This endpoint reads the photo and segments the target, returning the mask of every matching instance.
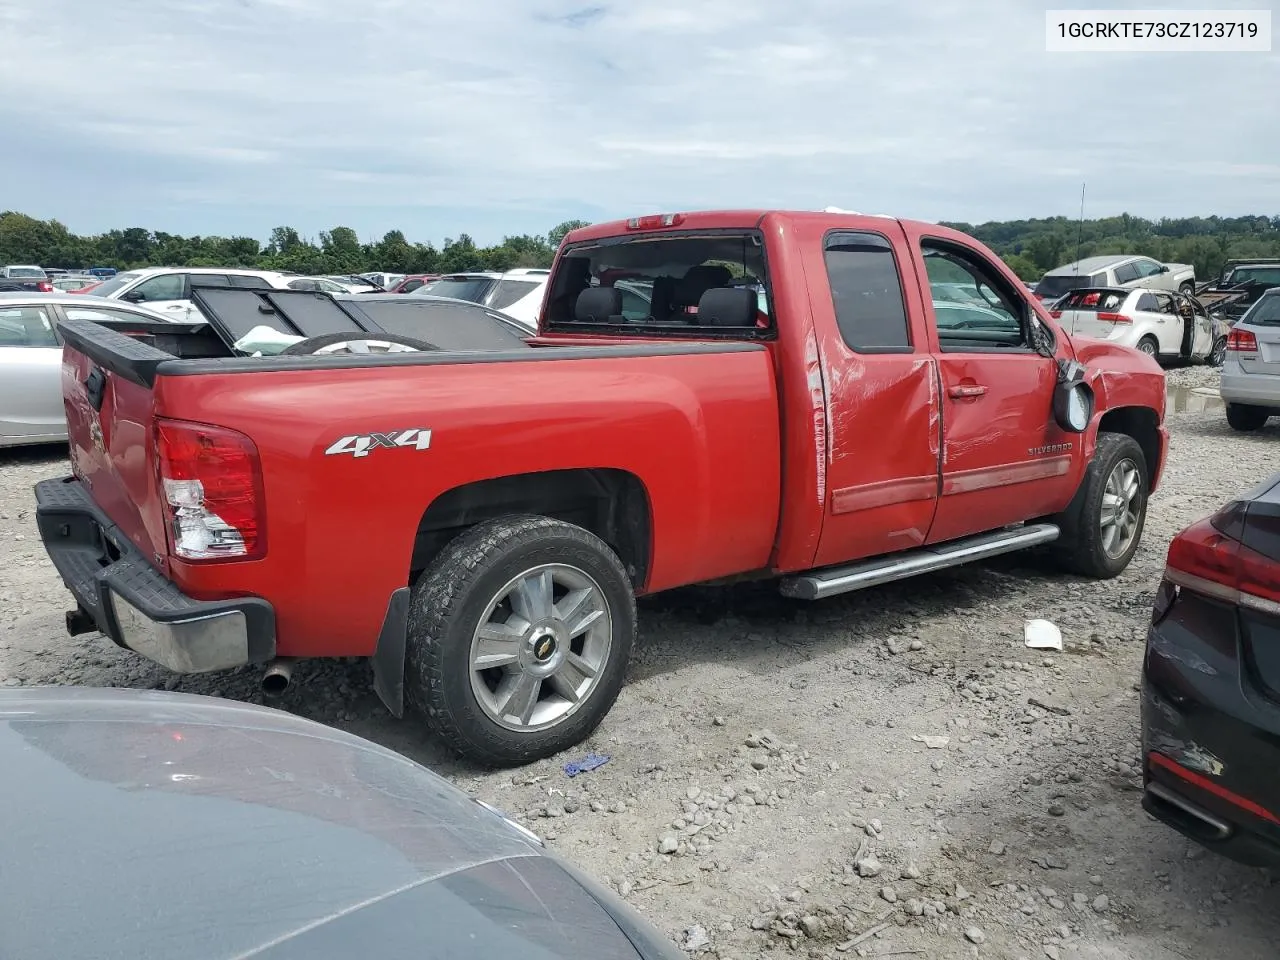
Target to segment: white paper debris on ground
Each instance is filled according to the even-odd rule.
[[[1062,635],[1058,627],[1050,621],[1042,619],[1025,620],[1024,629],[1024,639],[1026,647],[1036,649],[1050,649],[1059,651],[1063,649]]]
[[[945,736],[917,735],[913,735],[911,740],[922,743],[929,749],[943,749],[949,744],[949,737]]]

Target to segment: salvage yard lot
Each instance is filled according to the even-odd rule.
[[[1170,403],[1171,455],[1163,487],[1151,504],[1142,548],[1122,577],[1103,584],[1059,576],[1021,556],[809,605],[781,600],[765,585],[724,592],[690,590],[641,602],[640,639],[624,693],[595,736],[573,755],[514,771],[487,773],[456,764],[414,723],[390,719],[372,692],[367,664],[300,664],[288,696],[274,704],[378,740],[429,765],[549,838],[550,844],[612,885],[697,956],[744,959],[774,952],[807,957],[918,955],[926,957],[1191,958],[1271,959],[1280,940],[1280,885],[1194,849],[1138,808],[1138,672],[1152,595],[1169,541],[1176,531],[1280,467],[1280,426],[1247,436],[1230,432],[1220,409]],[[31,484],[66,471],[63,451],[47,449],[0,453],[0,683],[155,687],[259,701],[260,670],[179,679],[95,635],[70,639],[62,627],[68,596],[46,558],[34,525]],[[1026,617],[1048,617],[1062,628],[1067,650],[1048,654],[1024,648],[1020,628]],[[592,750],[612,756],[609,764],[569,780],[558,765]],[[1216,370],[1193,368],[1169,373],[1170,386],[1216,385]]]

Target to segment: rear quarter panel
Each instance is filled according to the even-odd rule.
[[[609,468],[631,472],[645,485],[651,516],[651,563],[645,592],[762,568],[768,561],[777,525],[780,477],[777,398],[770,355],[764,348],[743,351],[655,356],[388,366],[159,377],[155,403],[164,415],[228,426],[252,437],[261,453],[268,518],[268,553],[261,561],[197,565],[171,561],[173,579],[195,597],[259,594],[276,606],[280,655],[363,655],[372,654],[391,592],[408,584],[415,533],[425,510],[440,495],[463,484],[503,476],[576,468]],[[342,436],[416,428],[433,431],[429,450],[375,448],[367,457],[324,454]]]

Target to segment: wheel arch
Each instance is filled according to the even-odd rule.
[[[641,592],[648,578],[652,555],[652,510],[649,494],[642,480],[632,472],[613,468],[559,470],[509,475],[470,482],[443,492],[426,507],[417,525],[406,581],[409,585],[451,539],[478,523],[508,515],[520,514],[545,516],[584,527],[609,545],[620,558],[635,591]]]
[[[1160,419],[1158,412],[1147,406],[1122,406],[1105,411],[1098,422],[1097,433],[1118,433],[1130,436],[1137,442],[1143,453],[1149,481],[1159,474],[1161,451]]]

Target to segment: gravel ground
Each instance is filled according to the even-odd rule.
[[[1103,585],[1057,576],[1023,556],[810,605],[783,601],[763,585],[729,592],[684,591],[645,601],[630,682],[588,748],[611,755],[610,764],[571,780],[552,762],[500,773],[476,771],[449,759],[416,723],[395,721],[379,706],[363,663],[306,663],[280,706],[378,740],[437,769],[470,793],[505,809],[618,890],[693,954],[723,960],[781,953],[803,957],[902,956],[948,957],[1272,960],[1280,939],[1280,888],[1265,875],[1204,854],[1146,816],[1138,805],[1139,728],[1136,683],[1151,599],[1168,542],[1177,530],[1280,467],[1280,426],[1249,437],[1231,433],[1212,399],[1217,371],[1193,368],[1170,372],[1172,451],[1165,484],[1152,502],[1143,545],[1126,575]],[[68,597],[43,554],[32,517],[31,483],[65,471],[63,450],[0,453],[0,535],[6,572],[0,587],[0,683],[158,687],[259,701],[257,671],[179,679],[98,637],[66,638],[61,619]],[[1047,655],[1023,648],[1020,629],[1026,617],[1047,617],[1061,626],[1067,649]]]

